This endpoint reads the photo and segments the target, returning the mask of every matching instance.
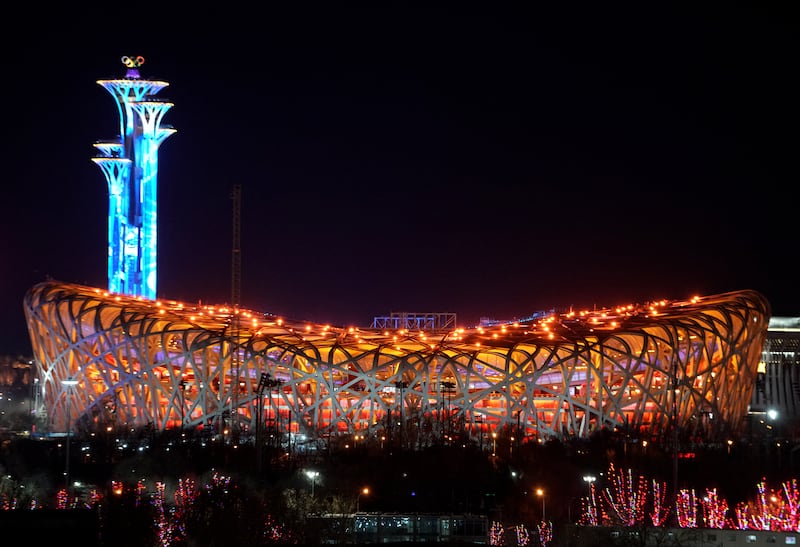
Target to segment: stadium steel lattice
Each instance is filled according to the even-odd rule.
[[[23,302],[44,398],[53,431],[65,431],[68,408],[78,432],[117,423],[160,430],[232,425],[251,432],[260,424],[271,424],[282,431],[315,438],[352,435],[404,437],[409,445],[425,438],[482,438],[489,433],[506,432],[530,439],[586,437],[603,428],[628,428],[647,438],[664,438],[676,426],[713,440],[742,431],[770,318],[770,305],[762,293],[746,290],[679,301],[663,301],[607,309],[546,315],[535,320],[434,332],[336,327],[288,320],[264,313],[110,294],[102,289],[48,281],[30,288]]]

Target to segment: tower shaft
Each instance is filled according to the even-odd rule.
[[[91,160],[101,167],[108,184],[108,289],[113,293],[144,297],[153,300],[157,298],[157,194],[158,150],[162,142],[176,131],[170,127],[162,125],[162,118],[173,105],[169,102],[153,99],[154,95],[167,86],[166,82],[139,79],[138,71],[129,70],[127,78],[101,81],[96,82],[112,95],[116,103],[120,120],[120,133],[117,141],[94,144],[98,155]]]

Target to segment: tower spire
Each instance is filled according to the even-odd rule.
[[[115,100],[120,118],[120,133],[115,141],[95,143],[96,156],[92,159],[102,170],[108,185],[109,206],[108,211],[108,290],[113,293],[157,299],[157,188],[158,150],[162,142],[176,131],[172,128],[162,124],[163,117],[172,106],[171,102],[155,99],[155,95],[169,84],[162,81],[141,79],[139,70],[145,58],[124,56],[121,60],[127,68],[125,78],[97,81]]]

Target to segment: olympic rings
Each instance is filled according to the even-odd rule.
[[[121,58],[121,62],[127,67],[130,68],[134,68],[139,67],[143,65],[145,61],[143,56],[132,57],[124,56]]]

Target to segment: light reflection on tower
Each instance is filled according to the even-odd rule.
[[[155,99],[155,95],[169,84],[165,82],[140,79],[139,68],[144,62],[144,57],[121,57],[127,69],[125,78],[96,81],[114,97],[120,117],[120,131],[117,141],[94,143],[98,155],[91,159],[102,169],[108,184],[109,207],[108,212],[108,289],[113,293],[156,299],[157,279],[157,191],[158,149],[162,142],[176,131],[171,126],[161,124],[163,116],[173,106],[171,102]]]

